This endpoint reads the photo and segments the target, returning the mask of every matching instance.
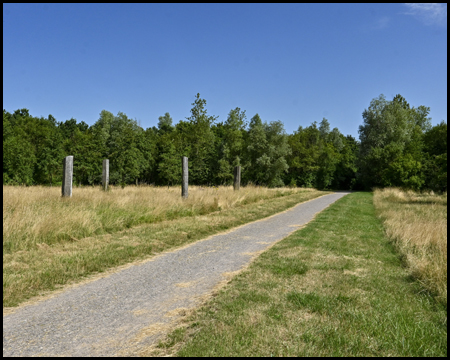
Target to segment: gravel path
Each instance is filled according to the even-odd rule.
[[[163,254],[139,265],[133,266],[108,276],[68,290],[47,300],[24,307],[14,313],[3,316],[3,356],[115,356],[135,354],[146,346],[156,342],[183,313],[184,309],[191,309],[198,305],[202,297],[211,293],[213,288],[249,263],[254,254],[265,249],[308,222],[319,212],[348,193],[342,192],[327,195],[298,205],[289,210],[265,219],[241,226],[229,232],[213,236],[168,253]]]

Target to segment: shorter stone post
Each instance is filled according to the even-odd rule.
[[[103,190],[106,191],[107,191],[109,183],[109,159],[104,159],[103,162],[102,181]]]
[[[234,171],[234,190],[238,190],[240,189],[241,173],[241,166],[235,166]]]
[[[182,198],[188,198],[188,158],[184,156],[182,158]]]
[[[62,196],[65,197],[70,197],[72,196],[72,192],[73,170],[73,156],[68,156],[64,158],[63,165],[63,171],[62,192]]]

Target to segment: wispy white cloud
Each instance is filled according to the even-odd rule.
[[[405,6],[409,9],[405,14],[414,16],[425,23],[427,25],[432,25],[447,26],[447,4],[437,3],[406,3]]]
[[[377,30],[379,29],[383,29],[387,28],[389,24],[389,20],[391,20],[386,16],[384,16],[376,21],[373,27],[373,28]]]

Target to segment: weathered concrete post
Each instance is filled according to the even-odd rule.
[[[105,159],[104,158],[103,163],[102,182],[103,190],[106,191],[107,191],[109,183],[109,159]]]
[[[62,196],[65,197],[70,197],[72,196],[72,192],[73,170],[73,156],[68,156],[64,158],[63,165],[63,171],[62,192]]]
[[[184,156],[182,158],[182,197],[184,198],[188,198],[188,158]]]
[[[238,190],[240,189],[241,173],[241,166],[235,166],[234,171],[234,190]]]

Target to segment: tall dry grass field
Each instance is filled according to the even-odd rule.
[[[447,302],[447,193],[438,196],[432,192],[424,193],[418,193],[410,191],[402,191],[393,187],[374,191],[374,204],[380,217],[383,219],[387,235],[392,239],[399,250],[405,257],[407,262],[413,273],[423,284],[426,288],[437,294],[440,300],[445,303]]]
[[[272,189],[250,186],[244,187],[239,191],[233,191],[233,187],[203,187],[189,186],[189,199],[182,200],[180,187],[129,186],[124,188],[112,187],[111,191],[105,192],[99,187],[74,188],[72,198],[62,198],[60,188],[52,188],[39,186],[25,187],[3,186],[3,251],[7,253],[33,248],[41,244],[51,245],[58,242],[78,240],[90,236],[115,232],[141,224],[158,222],[182,217],[207,214],[219,210],[224,210],[245,204],[298,192],[301,189]]]

